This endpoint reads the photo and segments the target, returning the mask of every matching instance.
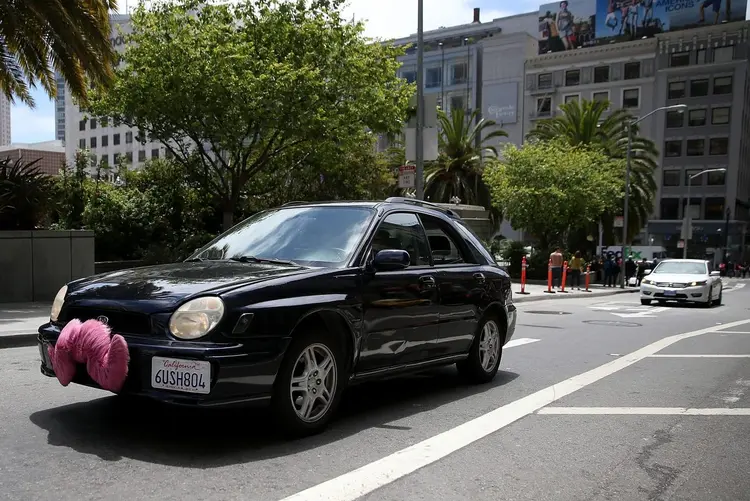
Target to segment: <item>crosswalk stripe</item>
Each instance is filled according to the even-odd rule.
[[[514,339],[508,342],[504,347],[505,348],[509,348],[523,345],[540,341],[540,339],[526,338],[517,338],[519,339]]]

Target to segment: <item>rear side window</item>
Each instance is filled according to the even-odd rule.
[[[471,229],[461,220],[456,220],[456,226],[464,239],[467,246],[473,254],[477,263],[481,263],[485,261],[490,264],[496,264],[496,263],[492,255],[482,242]]]
[[[457,264],[471,262],[471,259],[466,259],[462,254],[461,247],[459,243],[455,241],[450,232],[445,229],[446,224],[438,219],[433,217],[421,214],[420,216],[426,233],[432,255],[433,263],[435,266]]]

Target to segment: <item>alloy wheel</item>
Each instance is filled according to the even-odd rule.
[[[480,365],[485,372],[491,372],[494,368],[499,356],[501,345],[498,326],[494,320],[488,320],[483,326],[480,339],[479,350]]]
[[[338,386],[336,360],[331,350],[323,344],[317,343],[309,346],[301,352],[293,367],[290,389],[291,402],[297,416],[304,422],[313,423],[326,415],[333,401]]]

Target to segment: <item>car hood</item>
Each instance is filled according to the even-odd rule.
[[[708,280],[708,276],[704,275],[686,274],[658,273],[660,274],[650,274],[644,278],[661,283],[691,283],[695,281],[703,281]]]
[[[70,283],[66,303],[90,304],[117,304],[124,309],[136,301],[139,308],[156,311],[165,307],[170,307],[189,296],[210,292],[218,294],[236,287],[280,277],[297,275],[305,272],[308,268],[297,266],[277,265],[262,263],[242,263],[231,261],[204,261],[200,262],[187,262],[122,270],[102,275],[98,275]],[[143,301],[147,301],[151,304],[147,308]]]

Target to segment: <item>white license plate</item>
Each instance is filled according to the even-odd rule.
[[[668,291],[664,291],[664,295],[667,296],[674,296],[676,295],[676,291],[670,291],[666,290]]]
[[[211,372],[210,362],[191,360],[156,357],[152,357],[152,388],[165,389],[190,393],[207,394],[210,392]]]

